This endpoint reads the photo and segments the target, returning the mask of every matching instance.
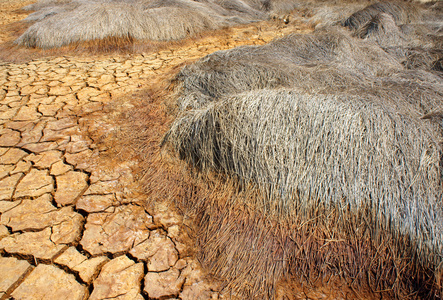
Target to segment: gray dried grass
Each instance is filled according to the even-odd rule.
[[[248,299],[263,296],[273,298],[273,285],[292,270],[301,277],[310,275],[305,269],[325,275],[332,271],[347,278],[358,278],[355,274],[373,272],[378,286],[373,286],[374,290],[394,289],[400,295],[411,286],[410,272],[417,266],[427,271],[438,271],[441,260],[443,231],[441,201],[440,146],[435,133],[438,129],[438,125],[405,115],[380,103],[377,98],[342,95],[313,95],[294,90],[268,90],[264,89],[230,97],[182,117],[172,126],[170,139],[181,156],[204,173],[218,172],[238,181],[241,189],[258,191],[228,197],[222,193],[225,203],[203,203],[201,255],[214,274],[228,279],[228,284]],[[339,248],[351,241],[367,242],[368,236],[379,250],[389,239],[394,253],[391,257],[379,257],[375,250],[363,247],[352,254],[341,251],[323,253],[322,264],[315,265],[316,260],[301,262],[304,258],[300,251],[316,251],[331,240]],[[318,225],[325,231],[324,235],[316,234],[316,247],[301,247],[309,238],[309,231]],[[401,267],[386,275],[373,271],[381,265],[389,265],[391,259],[401,262]],[[282,254],[274,249],[280,244],[290,243]],[[373,262],[373,267],[365,263],[352,265],[354,260]],[[240,215],[244,206],[254,212]],[[406,235],[410,248],[400,243]],[[280,225],[288,230],[275,235]],[[352,232],[349,227],[362,230],[365,234]],[[218,186],[213,189],[223,191],[227,186]],[[195,202],[186,204],[192,207],[199,206]],[[254,235],[268,236],[265,240]],[[352,223],[356,217],[359,223]],[[279,260],[286,260],[282,266]],[[336,260],[344,261],[337,265]]]
[[[162,41],[177,40],[192,36],[204,31],[224,28],[230,26],[258,21],[267,19],[273,11],[286,11],[294,8],[293,1],[285,0],[264,1],[258,0],[223,0],[213,1],[169,0],[165,1],[155,0],[96,0],[92,1],[80,0],[42,0],[25,8],[37,11],[29,16],[26,20],[34,22],[24,34],[16,40],[17,44],[29,47],[52,48],[87,41],[104,39],[110,37]]]
[[[343,25],[351,29],[356,30],[363,26],[373,18],[379,14],[384,13],[390,15],[394,20],[397,25],[405,24],[417,19],[418,17],[418,11],[414,6],[405,4],[400,2],[394,2],[387,1],[383,2],[377,2],[364,8],[364,9],[357,11],[344,21]]]
[[[278,283],[287,278],[305,284],[332,275],[340,275],[351,286],[368,286],[374,291],[401,298],[441,298],[443,217],[441,174],[443,85],[442,74],[426,65],[409,63],[404,53],[414,50],[415,39],[430,42],[419,50],[428,55],[439,51],[437,39],[421,34],[416,28],[411,31],[402,30],[401,23],[404,8],[390,6],[364,20],[365,14],[356,15],[361,24],[352,31],[329,27],[307,35],[294,34],[262,46],[246,46],[214,53],[183,69],[177,77],[177,118],[163,141],[197,172],[197,182],[209,189],[202,198],[180,197],[177,203],[184,209],[193,212],[196,219],[201,261],[215,276],[226,279],[229,287],[245,298],[274,298]]]
[[[121,2],[111,2],[107,3],[87,3],[75,5],[74,9],[48,16],[31,26],[15,43],[29,47],[52,48],[85,41],[96,40],[111,37],[159,40],[180,39],[202,31],[219,28],[231,24],[227,19],[216,14],[210,10],[204,11],[200,8],[170,7],[150,7],[145,9],[141,3],[130,4]]]
[[[221,51],[209,55],[192,65],[183,69],[177,77],[178,83],[182,85],[181,97],[178,102],[178,107],[182,110],[199,108],[224,96],[250,90],[255,90],[264,88],[295,87],[303,91],[311,93],[327,93],[350,91],[354,93],[360,93],[365,90],[369,90],[380,95],[389,92],[391,98],[403,93],[416,95],[416,91],[434,90],[428,87],[441,79],[436,74],[416,72],[414,74],[405,72],[402,62],[375,43],[364,40],[358,40],[349,35],[348,31],[338,28],[330,28],[311,34],[293,34],[263,46],[243,46],[231,50]],[[413,97],[404,97],[423,113],[426,113],[434,107],[439,105],[437,94],[423,99],[417,99]],[[415,76],[415,80],[410,79]]]
[[[381,10],[377,14],[375,4],[371,11],[372,17],[359,25],[354,27],[354,35],[366,40],[372,41],[379,45],[382,49],[392,55],[405,66],[411,69],[437,70],[439,61],[443,58],[443,36],[440,29],[443,24],[439,11],[438,6],[434,5],[429,9],[423,12],[425,16],[418,18],[423,13],[407,5],[408,10],[415,12],[407,15],[407,19],[404,15],[398,8],[397,11],[392,10],[388,13],[383,12],[389,9]],[[350,20],[354,20],[351,15],[344,23],[345,25]],[[360,12],[364,12],[366,9],[357,12],[353,15],[359,16]],[[356,23],[355,21],[349,23]]]

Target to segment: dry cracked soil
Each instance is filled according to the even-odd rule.
[[[155,52],[116,54],[85,54],[42,55],[18,62],[0,61],[0,299],[217,299],[226,298],[217,282],[209,280],[192,254],[188,240],[183,232],[183,217],[169,205],[159,202],[147,209],[147,199],[136,178],[133,167],[136,161],[115,159],[90,133],[98,128],[105,133],[116,129],[111,117],[115,105],[121,110],[130,105],[124,101],[134,93],[151,86],[164,74],[215,51],[246,44],[262,44],[289,31],[300,31],[302,27],[274,25],[266,22],[230,29],[229,33],[220,37],[208,35],[199,39]],[[8,42],[14,35],[7,31],[30,12],[19,11],[21,7],[34,2],[25,0],[1,0],[0,8],[0,42]]]

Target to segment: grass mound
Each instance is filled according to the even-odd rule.
[[[407,23],[418,18],[418,13],[416,9],[412,6],[406,6],[405,4],[393,2],[385,1],[387,2],[378,2],[368,6],[363,9],[356,12],[349,17],[344,21],[344,26],[348,27],[354,30],[358,29],[363,26],[370,21],[375,17],[381,13],[383,13],[391,16],[398,25]]]
[[[438,13],[438,5],[432,9],[423,13],[427,14],[421,20],[417,19],[419,14],[416,9],[414,14],[407,14],[407,17],[400,13],[388,12],[390,13],[380,12],[376,14],[372,9],[373,16],[360,26],[354,28],[354,34],[362,39],[373,41],[381,47],[387,52],[394,56],[404,65],[411,69],[438,69],[438,61],[443,58],[441,29],[443,25],[442,20],[435,17]],[[353,20],[352,16],[344,22],[345,26],[349,20]],[[353,15],[360,15],[358,12]],[[413,10],[410,6],[408,10]],[[351,24],[356,22],[351,21]]]
[[[443,230],[441,204],[440,149],[435,133],[437,126],[398,112],[370,98],[345,95],[313,95],[294,90],[270,90],[264,89],[230,97],[188,114],[174,123],[169,138],[182,157],[204,172],[221,172],[241,184],[239,189],[257,189],[256,195],[232,197],[221,203],[203,203],[206,218],[202,218],[202,230],[211,232],[201,240],[202,254],[216,275],[222,276],[247,297],[258,297],[261,292],[272,298],[272,284],[291,269],[296,274],[310,265],[309,269],[323,275],[331,272],[360,280],[369,272],[374,275],[375,290],[402,289],[423,284],[409,279],[410,273],[418,266],[428,271],[436,270],[441,260]],[[321,251],[323,255],[303,265],[303,253],[313,251],[329,244],[331,239],[334,246],[341,250],[328,253]],[[325,231],[308,238],[311,227],[320,226]],[[370,244],[346,253],[347,246],[365,242]],[[225,218],[231,229],[220,230],[220,222]],[[250,241],[250,237],[258,232],[270,237],[264,240],[257,237]],[[274,226],[288,229],[273,237]],[[381,258],[371,246],[390,254]],[[311,239],[316,246],[312,248],[301,246]],[[381,273],[379,267],[388,265],[391,272]],[[245,212],[246,208],[253,211],[239,217],[235,212]],[[401,261],[401,270],[391,266],[397,261]],[[286,260],[286,268],[276,262]],[[256,288],[244,287],[244,281]],[[289,248],[276,248],[279,243]],[[403,245],[406,236],[409,247]],[[228,205],[230,214],[223,210]],[[314,261],[323,263],[314,266]],[[366,260],[374,264],[361,263]]]
[[[202,263],[216,276],[226,279],[228,285],[244,298],[275,298],[282,281],[295,280],[304,285],[332,275],[340,275],[351,286],[366,286],[373,291],[402,298],[427,297],[441,297],[443,217],[441,174],[441,112],[443,108],[443,75],[429,64],[413,64],[405,53],[415,51],[431,57],[440,51],[437,32],[428,26],[397,17],[412,8],[390,3],[388,7],[373,5],[354,17],[360,25],[351,31],[337,27],[327,27],[307,35],[293,34],[263,46],[247,46],[214,53],[183,69],[176,78],[178,90],[177,110],[178,116],[165,138],[165,144],[171,146],[196,172],[208,190],[203,198],[178,199],[180,207],[195,214]],[[428,42],[418,50],[415,41]],[[287,290],[287,297],[295,297]]]
[[[54,48],[86,41],[103,39],[111,37],[163,41],[178,40],[204,31],[218,29],[240,24],[244,24],[267,19],[273,11],[286,11],[294,8],[295,4],[288,0],[263,1],[259,0],[221,0],[215,1],[169,0],[165,1],[153,0],[96,0],[92,1],[78,0],[42,0],[26,8],[37,11],[26,19],[35,22],[22,36],[17,39],[16,43],[27,47]]]

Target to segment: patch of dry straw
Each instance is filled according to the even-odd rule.
[[[441,119],[443,88],[441,73],[431,68],[429,63],[417,66],[409,64],[403,53],[414,50],[414,38],[430,42],[419,50],[428,55],[439,51],[437,39],[404,30],[396,22],[402,22],[403,10],[379,9],[379,15],[368,17],[368,22],[381,25],[370,30],[367,24],[352,32],[328,27],[309,35],[291,35],[262,46],[248,46],[214,53],[183,69],[176,79],[178,97],[177,118],[165,138],[165,145],[170,145],[182,159],[190,165],[194,180],[205,192],[199,195],[176,197],[180,208],[194,213],[202,262],[214,275],[226,280],[228,286],[245,298],[274,298],[278,283],[288,278],[306,284],[331,275],[342,276],[352,287],[369,287],[373,291],[400,298],[441,297],[443,218],[441,175]],[[405,41],[396,45],[389,34]]]
[[[26,19],[35,23],[20,37],[16,40],[17,44],[29,47],[48,48],[59,47],[79,42],[109,38],[109,37],[161,41],[177,40],[194,36],[198,33],[211,30],[268,19],[274,11],[285,12],[295,7],[295,2],[287,0],[274,0],[270,1],[252,0],[221,0],[215,1],[169,0],[165,1],[153,0],[96,0],[92,1],[78,0],[42,0],[37,3],[27,7],[28,10],[38,10]]]

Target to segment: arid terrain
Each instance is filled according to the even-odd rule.
[[[443,26],[441,2],[308,1],[270,0],[159,1],[127,0],[0,0],[0,299],[343,299],[438,298],[442,296],[441,242],[443,234],[441,202]]]
[[[133,172],[138,161],[120,159],[107,143],[93,138],[116,130],[115,116],[147,97],[145,92],[162,84],[158,78],[168,79],[181,66],[215,51],[247,44],[262,44],[287,32],[310,30],[294,22],[287,26],[278,21],[259,23],[232,29],[225,32],[166,47],[158,52],[111,54],[81,52],[77,54],[61,50],[57,53],[9,48],[2,55],[13,59],[0,62],[0,214],[0,299],[216,299],[230,296],[220,294],[221,285],[207,278],[193,255],[192,246],[183,229],[183,216],[165,203],[151,203],[140,187]],[[20,8],[33,2],[26,0],[7,0],[0,3],[0,42],[10,42],[24,25],[15,23],[28,16]],[[326,295],[318,292],[308,296],[326,299]]]

